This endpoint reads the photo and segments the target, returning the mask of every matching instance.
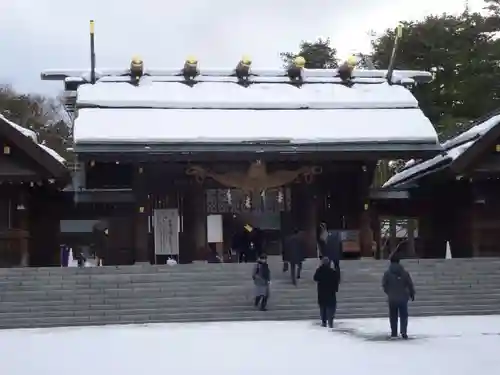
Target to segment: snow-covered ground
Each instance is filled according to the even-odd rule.
[[[419,375],[470,374],[476,372],[484,375],[497,374],[500,367],[500,316],[481,317],[443,317],[410,319],[410,341],[390,341],[386,339],[387,321],[378,319],[339,321],[334,331],[322,328],[311,322],[270,322],[154,325],[146,326],[118,326],[53,329],[0,331],[0,361],[3,375],[79,375],[140,374],[149,375],[164,374],[183,375],[216,374],[240,375],[271,374],[298,375],[327,373],[356,375],[377,374]]]

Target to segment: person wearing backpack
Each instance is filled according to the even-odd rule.
[[[382,284],[383,289],[388,298],[389,316],[391,331],[391,338],[398,338],[398,316],[400,321],[400,332],[403,339],[408,339],[407,331],[408,321],[408,302],[411,298],[413,302],[415,298],[415,289],[410,275],[400,263],[399,257],[396,252],[390,258],[390,265],[388,269],[383,275]]]

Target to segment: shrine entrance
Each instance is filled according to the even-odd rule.
[[[208,220],[207,229],[208,242],[211,246],[211,238],[222,238],[222,244],[216,244],[217,250],[222,250],[224,254],[230,254],[234,238],[246,225],[256,229],[262,235],[263,249],[267,255],[280,255],[282,250],[282,239],[289,229],[286,222],[291,210],[291,189],[286,187],[266,190],[259,193],[246,193],[240,189],[229,188],[210,189],[206,189],[206,198],[207,216],[220,216],[221,231],[220,235],[216,233],[217,229]]]

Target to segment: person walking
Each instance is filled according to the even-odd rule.
[[[400,333],[403,339],[408,339],[407,331],[408,321],[408,302],[410,298],[413,302],[415,298],[415,289],[410,275],[400,263],[400,258],[396,252],[390,258],[390,264],[388,270],[384,273],[382,281],[382,287],[384,292],[388,298],[389,316],[391,332],[391,338],[398,338],[398,316],[400,321]]]
[[[318,304],[320,309],[320,315],[323,328],[328,325],[329,328],[333,328],[333,321],[335,316],[337,303],[336,296],[339,286],[339,273],[337,269],[332,268],[330,259],[324,256],[321,260],[321,264],[316,271],[313,278],[317,285]]]
[[[255,289],[255,295],[254,306],[259,308],[261,311],[265,311],[267,308],[267,304],[269,296],[269,289],[271,278],[271,273],[267,261],[267,257],[265,254],[261,254],[255,265],[253,270],[252,277],[254,283]]]
[[[293,285],[297,285],[297,279],[300,279],[301,276],[302,264],[305,258],[304,247],[303,232],[295,230],[293,234],[289,236],[285,244],[285,260],[290,266],[290,274]]]
[[[249,248],[250,246],[248,233],[245,228],[239,229],[234,235],[233,234],[231,248],[237,253],[238,263],[247,263],[249,256]]]
[[[343,249],[342,248],[342,239],[339,231],[333,230],[329,231],[325,222],[320,225],[319,244],[320,253],[321,257],[326,257],[333,261],[336,270],[340,273],[340,260],[342,256]]]

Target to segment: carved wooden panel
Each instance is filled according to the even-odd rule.
[[[207,209],[207,213],[226,213],[265,212],[274,213],[284,211],[289,211],[291,206],[291,199],[289,189],[274,189],[266,191],[265,194],[252,194],[248,195],[239,189],[206,189]]]

